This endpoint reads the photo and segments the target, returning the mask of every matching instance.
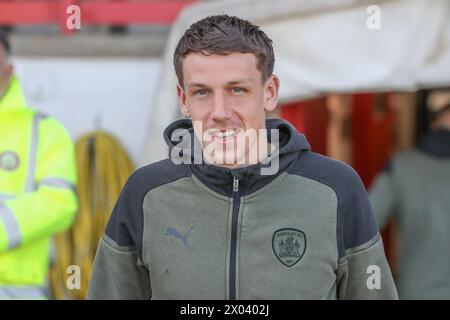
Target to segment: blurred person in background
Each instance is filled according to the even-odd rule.
[[[21,87],[13,72],[13,66],[10,60],[10,45],[6,33],[0,32],[0,299],[48,299],[47,280],[51,236],[68,228],[72,223],[77,207],[77,201],[74,188],[76,180],[76,168],[73,142],[62,125],[54,119],[39,113],[27,107]]]
[[[395,155],[382,172],[375,180],[370,190],[370,197],[380,228],[384,226],[390,218],[394,218],[399,235],[398,271],[396,281],[400,299],[450,299],[450,90],[437,90],[430,94],[427,101],[427,106],[432,113],[433,119],[431,130],[414,149]]]

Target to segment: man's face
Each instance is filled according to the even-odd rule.
[[[225,55],[214,54],[206,55],[199,53],[191,53],[185,57],[183,64],[184,90],[179,84],[177,88],[181,112],[192,119],[196,135],[201,142],[203,149],[213,147],[214,155],[212,159],[204,152],[207,161],[223,165],[227,167],[235,167],[244,162],[248,164],[249,152],[261,152],[256,147],[265,141],[266,135],[261,135],[256,139],[249,132],[259,133],[259,129],[265,129],[265,114],[275,109],[277,103],[279,84],[278,78],[272,74],[263,85],[261,73],[257,68],[257,59],[252,53],[232,53]],[[201,124],[202,133],[198,127],[197,124]],[[219,159],[226,159],[222,164]]]
[[[443,111],[438,115],[437,119],[432,122],[431,126],[433,130],[437,130],[441,129],[450,130],[450,109],[447,109]]]
[[[13,69],[11,64],[7,62],[7,57],[6,50],[2,47],[4,46],[0,45],[0,99],[2,98],[6,91],[9,85],[9,84],[12,74]]]

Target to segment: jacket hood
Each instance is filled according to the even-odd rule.
[[[23,92],[20,83],[14,75],[11,79],[9,86],[6,91],[2,98],[0,96],[0,111],[13,110],[22,109],[26,108],[26,104]]]
[[[232,191],[232,183],[234,178],[240,179],[241,193],[248,194],[265,185],[287,169],[292,162],[297,159],[300,153],[310,151],[310,146],[306,138],[303,134],[299,134],[296,130],[289,122],[279,119],[266,119],[266,126],[268,137],[268,142],[272,141],[271,129],[278,129],[278,148],[267,158],[263,161],[256,164],[233,169],[206,163],[202,158],[202,150],[199,142],[195,135],[191,119],[182,119],[174,122],[167,127],[164,132],[164,139],[169,148],[169,157],[174,163],[178,163],[188,164],[194,175],[209,187],[218,192],[225,195],[229,195]],[[277,162],[277,170],[267,170]]]

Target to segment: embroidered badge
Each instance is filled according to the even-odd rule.
[[[13,171],[17,169],[19,165],[20,161],[19,162],[19,157],[15,152],[9,151],[5,151],[7,152],[0,153],[0,169],[2,169],[8,171]]]
[[[292,267],[293,266],[300,261],[304,254],[306,249],[306,238],[304,232],[296,229],[288,228],[283,228],[285,229],[280,229],[274,232],[272,241],[272,245],[273,251],[278,260],[284,265],[288,267]]]

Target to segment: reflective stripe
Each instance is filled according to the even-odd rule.
[[[37,150],[39,131],[39,124],[42,119],[46,118],[46,116],[40,113],[36,113],[33,119],[32,132],[29,157],[28,170],[27,178],[24,191],[29,192],[34,191],[36,188],[34,183],[36,166]]]
[[[61,178],[44,178],[46,179],[42,179],[39,183],[39,186],[43,186],[41,185],[48,186],[58,188],[62,188],[69,189],[75,192],[75,186],[71,183],[68,181]]]
[[[3,221],[6,231],[8,238],[8,249],[16,248],[22,241],[22,239],[20,231],[18,222],[13,212],[7,207],[3,205],[0,205],[0,221]]]
[[[0,202],[3,201],[5,201],[10,200],[15,198],[16,196],[9,194],[4,194],[0,193]]]
[[[22,287],[14,286],[0,286],[0,299],[48,299],[48,291],[46,287],[40,286],[26,286]]]

